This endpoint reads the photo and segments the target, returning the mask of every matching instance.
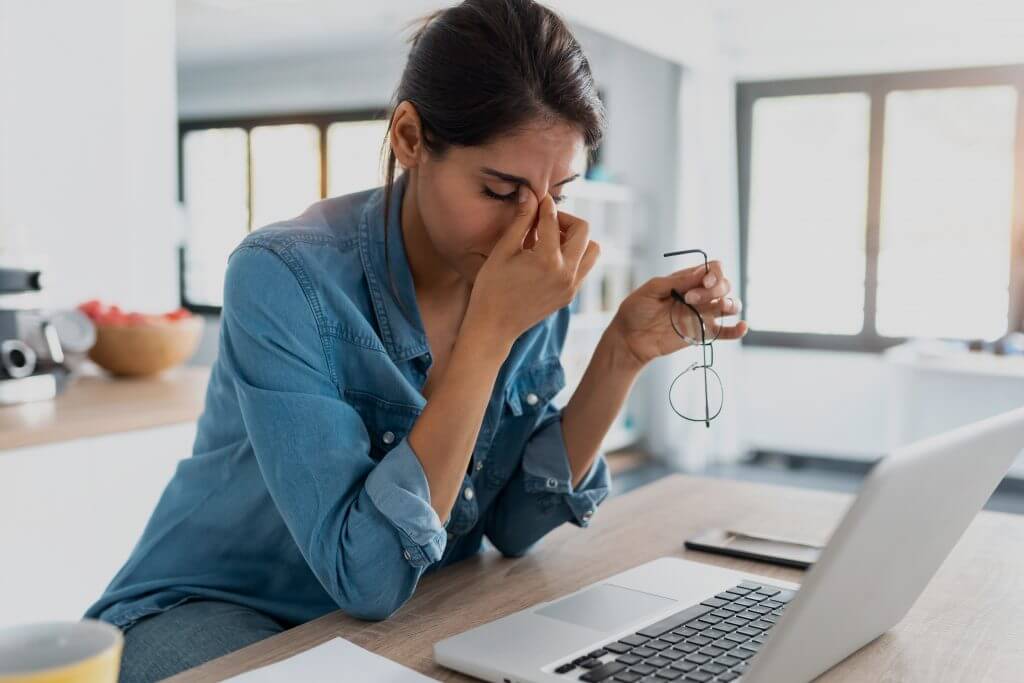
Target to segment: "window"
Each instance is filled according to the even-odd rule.
[[[737,89],[740,189],[742,293],[751,329],[743,343],[876,352],[911,337],[993,340],[1020,326],[1024,296],[1024,259],[1019,248],[1024,193],[1021,189],[1024,152],[1020,95],[1024,86],[1024,66],[746,83]]]
[[[382,185],[380,155],[387,127],[382,110],[253,119],[186,121],[179,125],[179,192],[186,209],[188,231],[178,259],[182,305],[197,312],[218,312],[222,303],[224,275],[229,254],[248,232],[273,222],[297,216],[311,204],[324,197],[341,195]]]

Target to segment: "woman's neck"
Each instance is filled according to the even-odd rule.
[[[405,251],[418,297],[449,297],[455,294],[464,293],[468,296],[469,286],[458,272],[450,268],[438,254],[425,228],[418,207],[415,176],[411,175],[407,180],[401,208],[401,227]]]

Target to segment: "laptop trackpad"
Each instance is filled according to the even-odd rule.
[[[676,602],[672,599],[610,584],[599,584],[572,596],[563,599],[539,609],[535,613],[577,625],[601,631],[619,630],[625,625],[646,615],[653,614]]]

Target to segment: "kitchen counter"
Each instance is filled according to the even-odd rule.
[[[210,368],[203,366],[179,366],[154,377],[132,379],[112,377],[93,367],[85,370],[55,399],[0,407],[0,458],[4,450],[69,440],[195,421],[202,411]]]

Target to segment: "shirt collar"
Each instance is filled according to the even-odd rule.
[[[415,295],[415,287],[404,245],[401,224],[401,211],[407,176],[404,172],[394,180],[391,196],[387,234],[387,254],[385,254],[383,201],[385,188],[381,187],[371,194],[364,209],[359,225],[359,242],[361,257],[383,343],[391,358],[397,362],[429,354],[429,345]],[[406,315],[396,298],[396,293],[411,318]]]

